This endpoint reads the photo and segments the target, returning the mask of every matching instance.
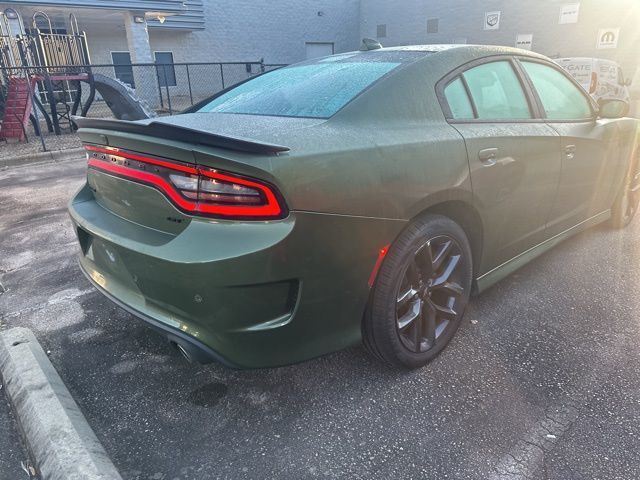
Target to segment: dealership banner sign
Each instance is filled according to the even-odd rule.
[[[500,22],[501,15],[501,11],[494,11],[490,12],[485,12],[484,26],[484,30],[498,30]]]
[[[522,49],[531,50],[532,46],[533,34],[518,34],[516,38],[515,46]]]
[[[578,22],[580,3],[572,3],[568,4],[562,5],[560,12],[559,20],[559,24],[570,24]]]
[[[599,29],[598,34],[596,49],[610,49],[617,48],[618,40],[619,36],[620,28],[607,28],[605,29]]]

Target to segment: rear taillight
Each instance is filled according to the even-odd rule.
[[[268,219],[283,218],[286,214],[286,208],[275,188],[260,181],[213,169],[171,161],[114,148],[86,145],[89,167],[154,187],[162,192],[179,208],[187,213],[228,218]]]

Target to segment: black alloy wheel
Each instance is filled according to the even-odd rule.
[[[416,353],[424,352],[436,346],[439,339],[443,340],[446,329],[456,323],[461,315],[460,305],[464,292],[462,281],[464,274],[461,263],[462,251],[455,239],[445,235],[440,235],[430,239],[417,249],[407,267],[397,295],[396,319],[398,335],[407,349]]]
[[[470,244],[462,227],[446,216],[434,214],[426,214],[412,222],[398,237],[389,249],[376,278],[367,310],[362,325],[363,341],[369,351],[387,363],[405,368],[416,368],[424,365],[437,356],[451,340],[460,325],[471,292],[473,266]]]

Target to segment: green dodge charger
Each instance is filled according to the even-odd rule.
[[[187,358],[203,362],[215,360],[237,368],[273,367],[301,361],[361,342],[382,361],[408,368],[421,367],[444,348],[458,329],[471,293],[482,291],[568,236],[605,220],[618,229],[627,225],[635,213],[640,195],[638,120],[620,117],[626,106],[614,101],[598,107],[573,79],[548,58],[527,51],[498,47],[453,45],[383,48],[365,41],[364,50],[316,59],[263,74],[211,97],[180,115],[133,122],[83,118],[76,119],[88,159],[87,181],[68,206],[81,247],[80,267],[90,281],[105,295],[167,336]]]

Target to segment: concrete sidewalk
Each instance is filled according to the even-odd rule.
[[[36,338],[29,329],[18,327],[0,332],[0,374],[4,383],[4,390],[15,415],[17,424],[39,474],[46,480],[122,480],[84,416]]]
[[[0,393],[0,480],[16,480],[29,478],[26,472],[23,471],[20,463],[28,461],[28,455],[21,440],[15,418],[5,394],[5,389],[3,384]]]
[[[84,154],[84,149],[77,147],[63,150],[40,152],[32,152],[21,155],[5,156],[0,155],[0,170],[5,168],[40,163],[46,163],[61,162],[81,158]],[[9,148],[5,146],[4,148]]]

